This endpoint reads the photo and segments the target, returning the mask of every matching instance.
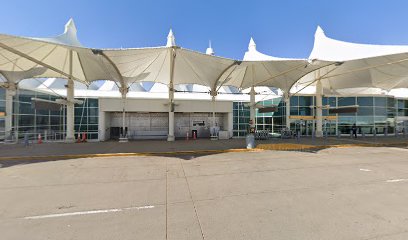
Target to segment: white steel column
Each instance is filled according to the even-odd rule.
[[[286,128],[289,129],[290,129],[290,97],[289,92],[286,92],[284,95],[285,104],[286,108]]]
[[[252,86],[250,92],[250,120],[252,120],[252,124],[250,124],[250,127],[254,127],[255,125],[255,93],[256,95],[254,88],[254,86]]]
[[[66,86],[67,90],[67,122],[66,120],[67,128],[66,137],[65,141],[68,142],[74,142],[75,138],[74,121],[74,82],[72,78],[73,67],[72,60],[72,50],[70,50],[69,53],[69,78]]]
[[[212,128],[210,133],[211,135],[211,139],[214,140],[218,139],[216,131],[216,120],[215,116],[216,106],[216,97],[217,93],[216,89],[212,89],[210,93],[212,97]]]
[[[13,96],[17,95],[16,94],[16,85],[13,83],[9,83],[8,87],[6,89],[6,97],[5,116],[5,136],[6,138],[10,136],[11,136],[12,127],[13,111]]]
[[[322,85],[320,79],[319,79],[316,84],[316,137],[322,137],[323,135],[323,125],[322,106],[322,100],[323,90]]]
[[[67,123],[66,132],[66,142],[74,142],[75,137],[74,134],[74,83],[72,79],[68,79],[67,88],[67,103],[66,118],[67,116],[66,125]]]
[[[123,109],[122,114],[122,134],[119,139],[119,142],[128,142],[128,139],[126,129],[126,101],[127,97],[126,96],[128,92],[128,88],[122,86],[120,89],[121,94],[122,98],[122,105]]]
[[[169,93],[169,101],[168,105],[169,109],[169,121],[168,136],[167,141],[173,141],[175,140],[174,131],[174,123],[175,125],[174,116],[174,88],[173,84],[174,72],[174,59],[176,56],[175,48],[173,47],[169,49],[170,59],[170,74]]]

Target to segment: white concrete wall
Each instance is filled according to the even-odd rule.
[[[121,99],[113,98],[99,98],[99,131],[100,135],[99,138],[102,141],[106,140],[110,138],[108,129],[111,125],[110,121],[112,112],[122,112],[122,103]],[[136,112],[168,113],[167,99],[127,99],[126,108],[126,112]],[[179,100],[175,99],[175,113],[212,113],[213,107],[211,100]],[[222,125],[224,130],[229,130],[232,137],[233,121],[232,117],[233,101],[216,101],[215,113],[223,113],[224,115],[220,120],[219,124]]]

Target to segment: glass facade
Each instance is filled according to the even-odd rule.
[[[359,134],[387,134],[395,133],[395,129],[400,133],[404,124],[404,120],[408,119],[408,100],[404,99],[398,99],[386,96],[362,96],[360,97],[323,97],[323,106],[329,105],[331,107],[343,107],[357,105],[359,106],[356,113],[348,113],[330,114],[328,109],[323,109],[323,131],[329,135],[344,134],[349,134],[353,124],[357,125]],[[310,120],[291,119],[291,129],[300,131],[302,135],[312,135],[316,124],[313,116],[315,116],[315,97],[311,96],[292,96],[290,100],[290,112],[291,116],[307,116],[304,118]],[[256,130],[267,130],[271,132],[278,133],[286,126],[286,109],[285,102],[280,98],[275,98],[277,99],[259,102],[265,106],[278,105],[278,111],[273,113],[256,114]],[[248,105],[241,102],[234,102],[234,137],[245,136],[248,125],[249,117],[249,107],[244,107]]]
[[[98,139],[98,127],[99,107],[99,103],[98,99],[86,98],[88,99],[77,99],[83,101],[83,104],[79,105],[75,105],[75,134],[86,132],[87,134],[87,139]]]
[[[35,91],[25,90],[19,89],[13,98],[13,121],[12,125],[13,137],[17,131],[18,137],[23,138],[27,134],[30,139],[36,139],[38,134],[42,134],[43,138],[47,135],[47,140],[62,140],[65,138],[66,124],[66,106],[61,106],[58,110],[42,109],[37,109],[33,103],[32,98],[43,99],[47,101],[54,101],[61,98],[60,96],[52,95]],[[77,136],[78,132],[87,132],[87,139],[98,139],[98,111],[99,113],[98,99],[78,99],[84,101],[83,105],[75,104],[75,136]],[[5,112],[5,89],[0,89],[0,112]],[[0,117],[0,140],[4,140],[6,136],[4,125],[4,117]]]

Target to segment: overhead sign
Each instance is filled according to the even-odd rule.
[[[262,113],[277,112],[278,110],[278,108],[274,106],[272,107],[266,107],[260,108],[258,109],[258,113]]]
[[[316,120],[315,116],[305,116],[297,115],[299,116],[293,115],[295,116],[289,116],[290,119],[299,120]],[[336,120],[337,118],[337,116],[322,116],[323,121],[324,120],[327,120],[331,121],[332,120]]]
[[[329,109],[329,113],[331,114],[346,113],[356,113],[358,109],[358,107],[353,106],[351,107],[347,107],[337,108],[333,108]]]

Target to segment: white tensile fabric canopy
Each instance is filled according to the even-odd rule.
[[[0,34],[0,71],[8,80],[16,83],[22,79],[47,77],[70,78],[74,80],[89,84],[90,81],[105,79],[112,79],[112,74],[109,73],[101,60],[93,53],[91,49],[82,47],[76,36],[77,31],[74,23],[71,18],[66,25],[64,33],[54,38],[37,38],[19,37]]]
[[[309,61],[305,59],[298,59],[280,58],[266,55],[257,51],[255,41],[251,38],[249,43],[248,50],[244,56],[243,62],[231,75],[229,81],[227,78],[226,84],[242,88],[246,88],[254,86],[262,86],[279,88],[286,93],[291,88],[294,83],[307,74],[332,63],[331,62],[323,61]]]
[[[315,85],[317,79],[321,79],[323,90],[325,94],[336,94],[347,95],[347,93],[356,95],[356,89],[363,89],[364,94],[375,93],[380,89],[389,91],[389,90],[408,87],[408,46],[393,46],[381,45],[359,44],[340,41],[329,38],[325,35],[322,29],[318,26],[315,36],[314,46],[309,59],[316,59],[336,62],[336,64],[330,65],[304,77],[296,85],[296,89],[299,90],[310,85]],[[366,90],[371,87],[371,91]]]
[[[266,86],[287,89],[296,81],[305,74],[325,65],[320,62],[310,63],[303,59],[283,59],[273,58],[254,59],[249,58],[241,61],[214,56],[186,49],[176,46],[174,34],[170,31],[166,47],[130,49],[93,49],[83,47],[77,39],[77,31],[74,23],[71,18],[66,25],[64,34],[51,38],[32,38],[0,35],[0,72],[9,81],[17,82],[23,79],[32,78],[54,77],[59,78],[68,78],[88,84],[96,80],[112,80],[126,88],[136,82],[148,81],[162,83],[167,85],[190,84],[199,84],[215,90],[223,85],[244,88],[255,86]]]

